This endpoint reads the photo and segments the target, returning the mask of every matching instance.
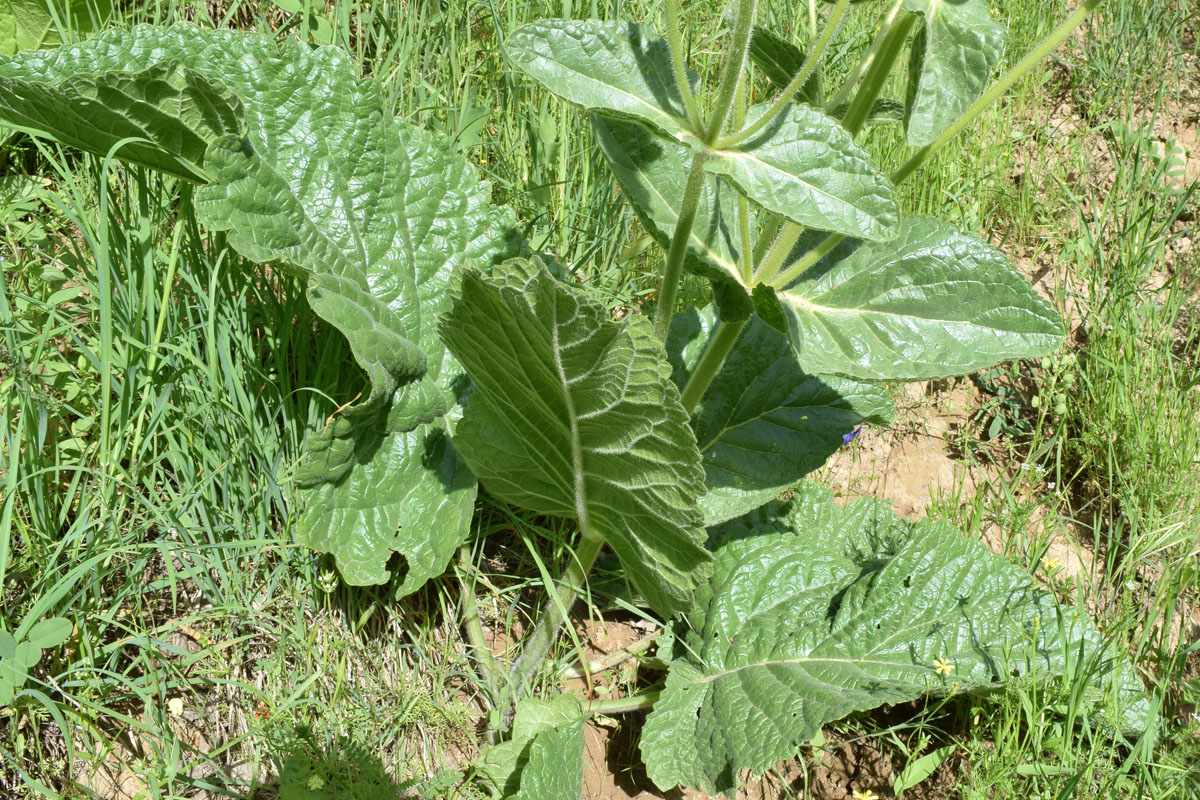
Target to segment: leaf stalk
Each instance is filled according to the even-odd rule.
[[[826,105],[826,110],[831,110],[846,102],[857,83],[866,70],[870,67],[883,44],[883,37],[877,35],[863,56],[853,69],[835,95]],[[903,0],[896,0],[886,15],[879,29],[883,29],[890,26],[902,9]]]
[[[655,632],[639,639],[620,649],[603,657],[567,670],[562,675],[566,678],[580,678],[601,673],[619,666],[628,660],[650,649],[661,635],[661,631],[657,630]]]
[[[869,116],[871,110],[885,86],[888,77],[919,15],[905,12],[896,16],[879,38],[882,42],[879,50],[867,71],[842,121],[843,127],[853,135],[857,135]]]
[[[686,61],[684,55],[682,43],[679,4],[679,0],[666,0],[667,30],[666,34],[674,78],[682,98],[691,128],[699,136],[703,130],[703,123],[687,75]]]
[[[604,543],[603,538],[585,529],[579,544],[573,552],[565,574],[559,586],[546,603],[532,633],[528,637],[520,655],[514,663],[509,673],[507,704],[514,704],[520,699],[530,679],[545,661],[567,614],[573,605]]]
[[[458,561],[463,623],[468,639],[483,672],[484,681],[493,701],[497,695],[503,672],[487,644],[474,591],[474,581],[468,581],[467,577],[472,570],[470,545],[464,544],[458,550]]]
[[[693,371],[681,395],[681,401],[684,408],[690,415],[720,370],[746,324],[746,320],[720,322],[715,332],[711,337],[699,362]]]
[[[655,316],[655,332],[660,341],[665,341],[674,312],[687,246],[698,209],[699,198],[705,176],[704,169],[705,154],[697,153],[693,162],[685,189],[682,206],[670,244],[664,269]]]
[[[709,125],[704,137],[705,144],[712,145],[718,139],[734,103],[738,85],[743,76],[748,53],[757,0],[738,0],[734,31],[730,39],[730,46],[724,68],[717,99]]]
[[[662,692],[657,690],[627,697],[608,700],[594,701],[583,704],[585,713],[592,715],[610,715],[650,709],[660,699]]]
[[[832,38],[840,27],[843,17],[850,0],[838,0],[819,38],[814,44],[800,70],[792,79],[769,109],[753,123],[737,133],[720,141],[717,146],[721,148],[733,147],[752,138],[769,125],[788,105],[808,80],[819,65]],[[815,27],[815,16],[813,22]]]

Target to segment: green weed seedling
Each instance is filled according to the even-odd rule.
[[[573,521],[579,541],[516,660],[504,666],[489,652],[469,590],[464,621],[497,741],[474,765],[482,785],[501,798],[568,798],[581,793],[584,719],[649,708],[639,745],[650,779],[663,790],[679,785],[731,795],[745,777],[792,756],[826,724],[854,712],[932,695],[993,691],[1011,681],[1081,674],[1116,732],[1144,730],[1149,709],[1134,670],[1082,614],[1034,587],[1029,575],[943,523],[903,521],[873,500],[836,507],[828,491],[802,481],[866,422],[887,423],[892,408],[883,384],[966,374],[1009,359],[1050,356],[1063,340],[1063,324],[998,250],[936,219],[902,216],[893,190],[1066,38],[1099,1],[1088,0],[1001,79],[987,86],[1006,36],[982,0],[907,0],[855,4],[854,11],[879,15],[878,36],[836,89],[823,62],[851,3],[832,2],[805,52],[755,25],[756,0],[737,0],[716,85],[707,88],[685,60],[678,3],[667,0],[664,37],[628,22],[549,20],[523,27],[507,38],[508,61],[555,93],[586,110],[617,181],[665,258],[653,320],[633,313],[617,321],[581,287],[558,279],[520,238],[513,214],[490,205],[489,189],[447,141],[396,119],[342,50],[185,26],[108,31],[90,43],[19,55],[0,64],[0,119],[30,133],[163,172],[191,186],[184,209],[247,258],[303,275],[312,310],[344,335],[372,388],[312,439],[298,472],[297,540],[333,557],[346,583],[384,584],[396,552],[406,567],[393,583],[400,597],[441,576],[470,533],[478,484],[501,502]],[[654,651],[666,678],[642,694],[606,701],[532,692],[579,592],[606,546],[630,588],[624,597],[664,623]],[[890,174],[875,166],[855,138],[873,120],[899,121],[912,151]],[[714,304],[679,312],[675,299],[685,270],[711,281]],[[748,78],[757,67],[777,86],[770,101],[752,104]],[[905,49],[911,53],[903,98],[882,95]]]
[[[73,626],[69,620],[59,617],[51,617],[30,626],[21,625],[14,634],[0,628],[0,707],[9,705],[28,680],[30,671],[40,662],[45,650],[62,645],[69,637]]]

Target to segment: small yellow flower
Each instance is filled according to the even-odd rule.
[[[1059,559],[1047,556],[1042,558],[1041,563],[1044,570],[1051,573],[1057,570],[1060,565]]]
[[[319,775],[313,774],[307,782],[307,788],[311,791],[317,791],[325,786],[325,782]]]
[[[955,669],[955,665],[945,658],[938,658],[933,661],[934,668],[939,675],[945,676],[951,673]]]
[[[170,713],[174,716],[182,716],[184,709],[184,703],[182,698],[178,697],[174,697],[167,700],[167,706]]]
[[[863,791],[855,790],[852,793],[853,800],[879,800],[879,796],[875,794],[872,790],[867,790]]]

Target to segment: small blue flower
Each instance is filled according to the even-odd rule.
[[[862,429],[862,425],[860,425],[850,432],[843,435],[843,443],[848,444],[854,440],[859,434]]]

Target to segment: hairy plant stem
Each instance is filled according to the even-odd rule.
[[[688,242],[697,212],[700,192],[703,186],[705,154],[697,152],[690,171],[675,231],[669,246],[656,308],[654,325],[656,336],[664,342],[675,310],[676,299]]]
[[[690,414],[695,408],[720,370],[746,324],[746,320],[719,322],[716,331],[712,335],[700,360],[693,371],[681,395],[681,401],[685,410]]]
[[[521,697],[529,680],[546,659],[562,624],[574,603],[604,543],[603,538],[585,529],[580,542],[573,552],[565,574],[559,586],[546,603],[532,633],[528,636],[518,657],[509,672],[506,705],[515,704]]]
[[[585,713],[592,715],[609,715],[649,709],[661,698],[661,691],[657,690],[624,698],[587,702],[583,703]]]
[[[1101,0],[1086,0],[1069,15],[1036,47],[995,83],[987,89],[981,97],[931,143],[915,153],[890,176],[893,183],[898,184],[905,180],[931,157],[966,128],[976,117],[995,102],[1014,85],[1034,68],[1060,44],[1100,4]]]
[[[788,105],[818,67],[833,36],[839,28],[850,0],[838,0],[819,38],[814,44],[800,70],[792,79],[769,109],[753,123],[744,129],[720,141],[717,146],[722,148],[735,146],[752,138],[771,123]]]
[[[883,44],[883,39],[882,35],[877,35],[863,56],[855,66],[835,95],[826,105],[826,110],[832,110],[846,101],[866,69],[870,67]],[[885,16],[880,31],[890,26],[902,9],[903,0],[895,0],[894,4]]]
[[[889,25],[876,41],[881,42],[842,122],[844,128],[852,135],[857,135],[868,118],[870,110],[876,102],[918,16],[907,12],[893,16]],[[776,277],[784,262],[804,230],[803,226],[789,222],[773,243],[756,270],[755,283],[767,283],[780,289],[841,241],[840,234],[822,253],[809,260],[816,251],[811,252],[786,271],[785,276]]]
[[[580,678],[601,673],[619,666],[628,660],[650,649],[661,634],[660,630],[656,632],[637,640],[622,648],[601,658],[567,670],[562,675],[566,678]]]
[[[804,227],[787,220],[782,229],[772,241],[770,246],[760,262],[754,276],[754,284],[766,283],[771,284],[774,277],[782,267],[784,261],[803,231]]]
[[[733,106],[738,86],[743,76],[751,37],[753,20],[756,6],[756,0],[738,0],[736,11],[735,26],[729,41],[730,45],[727,54],[718,95],[709,124],[704,137],[705,144],[710,146],[717,141]]]
[[[474,591],[474,580],[468,582],[467,577],[472,571],[470,545],[464,544],[458,550],[458,561],[463,623],[470,644],[483,673],[483,677],[490,694],[489,700],[494,702],[499,693],[499,689],[504,673],[487,644]]]
[[[752,244],[753,240],[749,202],[746,196],[737,192],[737,217],[740,245],[739,270],[743,282],[749,284],[753,270]],[[743,74],[743,79],[738,81],[738,90],[735,95],[733,115],[733,125],[739,129],[744,123],[746,110],[746,96],[748,88],[748,75]]]
[[[764,256],[779,234],[785,220],[781,215],[769,212],[763,212],[766,218],[754,247],[753,258],[753,263],[760,263]]]
[[[690,85],[687,79],[686,62],[682,45],[679,6],[679,0],[666,0],[667,29],[666,33],[674,77],[683,101],[691,128],[698,136],[703,133],[703,123]]]
[[[821,243],[801,257],[782,274],[777,276],[771,285],[779,290],[784,288],[831,251],[847,237],[840,234],[830,234]]]
[[[1078,8],[1064,19],[1049,35],[997,81],[953,123],[944,130],[933,142],[917,151],[889,176],[892,183],[898,186],[945,146],[1014,85],[1036,67],[1047,56],[1100,4],[1101,0],[1086,0]],[[774,288],[783,288],[840,243],[845,236],[833,234],[772,281]]]
[[[667,254],[655,316],[654,330],[658,338],[665,341],[674,312],[688,242],[697,212],[700,192],[703,186],[706,151],[699,151],[695,155],[687,182],[677,223]],[[706,146],[715,141],[731,111],[737,102],[749,45],[756,0],[739,0],[734,30],[730,39],[731,46],[727,57],[713,117],[703,138]]]
[[[869,116],[871,110],[883,90],[888,76],[906,41],[911,30],[919,16],[907,11],[896,16],[880,36],[882,43],[848,109],[842,120],[843,127],[853,135],[857,135]]]

